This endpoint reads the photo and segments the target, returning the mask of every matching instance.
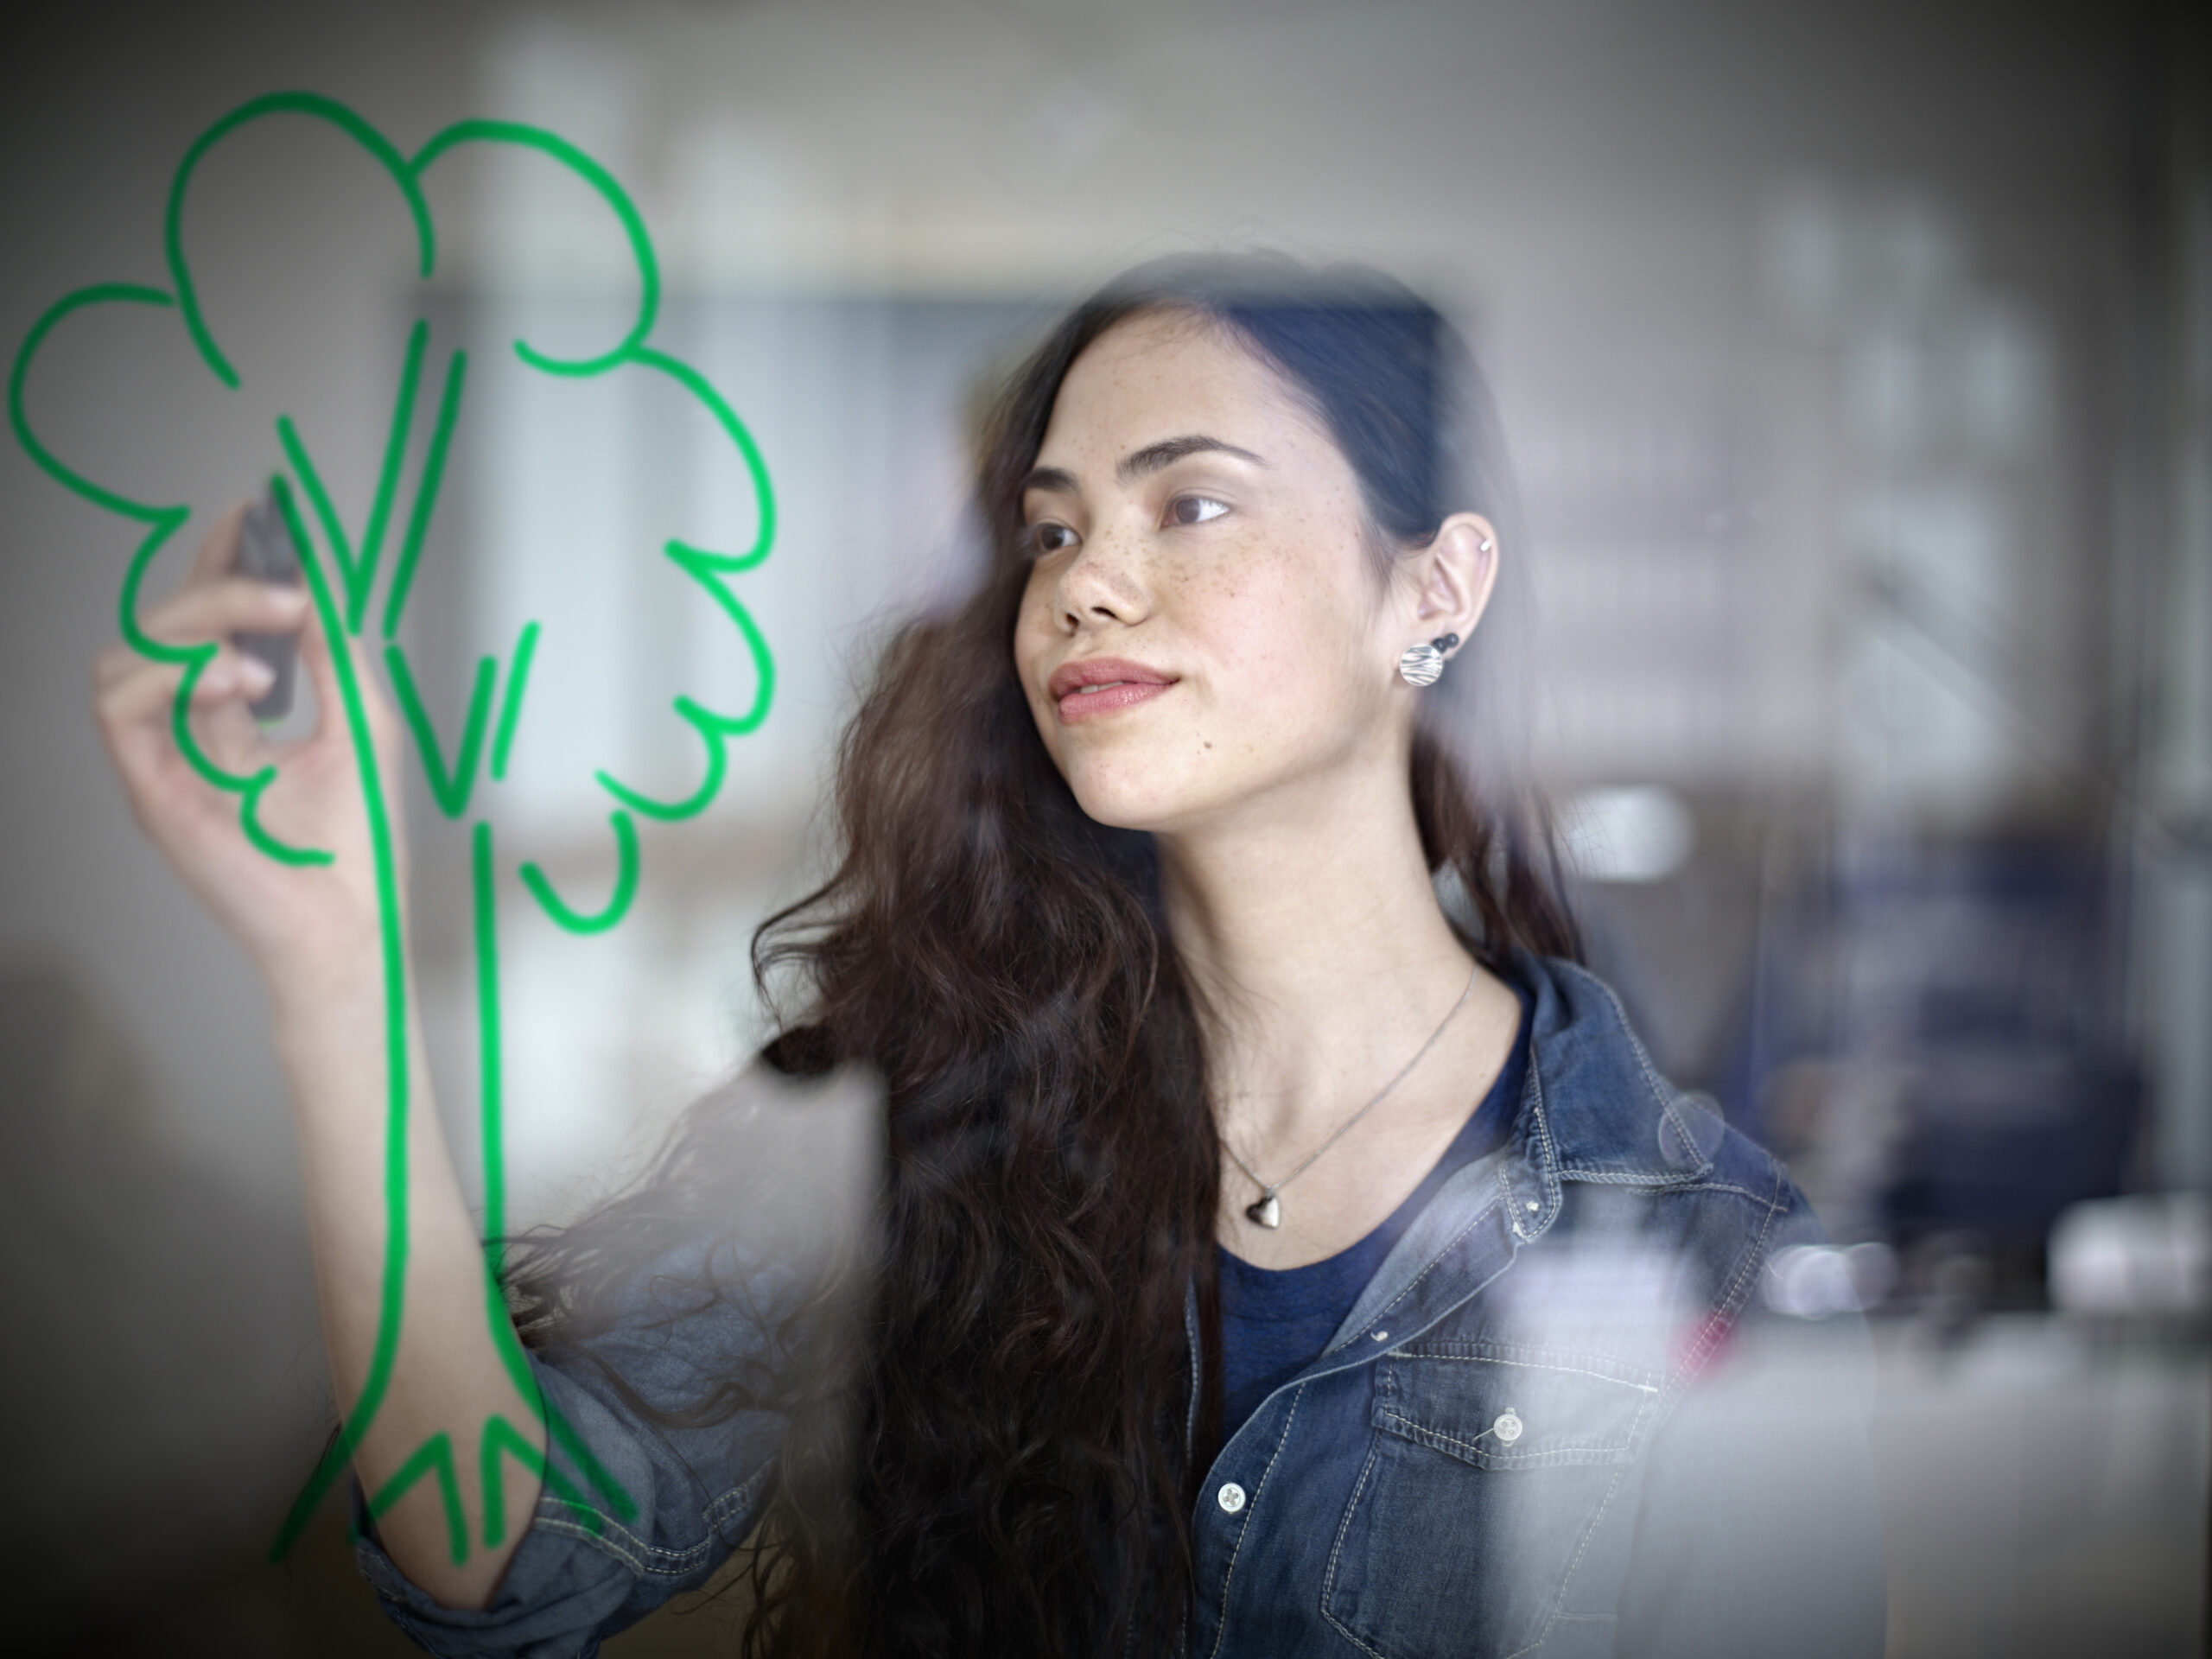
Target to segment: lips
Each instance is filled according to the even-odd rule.
[[[1174,683],[1174,677],[1127,659],[1097,658],[1065,664],[1052,675],[1047,686],[1063,723],[1094,717],[1135,706],[1159,696]]]

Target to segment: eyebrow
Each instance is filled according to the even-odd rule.
[[[1118,481],[1125,483],[1162,469],[1192,454],[1223,453],[1264,467],[1266,464],[1256,454],[1205,435],[1191,435],[1165,440],[1140,448],[1123,459],[1116,470]]]
[[[1075,479],[1071,474],[1061,467],[1039,467],[1033,469],[1023,480],[1019,493],[1024,496],[1033,491],[1043,491],[1071,495],[1078,493]]]
[[[1224,454],[1263,467],[1268,464],[1259,455],[1242,448],[1205,435],[1185,435],[1147,445],[1127,455],[1116,467],[1116,479],[1124,484],[1163,469],[1189,455],[1205,453]],[[1025,477],[1020,490],[1022,494],[1036,490],[1070,494],[1080,493],[1073,474],[1060,467],[1038,467]]]

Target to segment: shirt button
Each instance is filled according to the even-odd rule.
[[[1493,1433],[1503,1444],[1511,1445],[1522,1437],[1525,1425],[1510,1407],[1497,1418],[1493,1425]]]
[[[1244,1508],[1247,1501],[1246,1491],[1238,1484],[1232,1482],[1221,1485],[1217,1495],[1217,1501],[1221,1510],[1226,1514],[1236,1515]]]
[[[1539,1211],[1541,1206],[1539,1202],[1532,1199],[1525,1202],[1525,1209],[1529,1212],[1535,1212]]]

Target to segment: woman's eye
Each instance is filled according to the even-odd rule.
[[[1218,499],[1199,496],[1183,496],[1174,499],[1168,507],[1167,522],[1180,526],[1196,525],[1218,518],[1229,512],[1227,505]]]
[[[1052,521],[1043,521],[1029,526],[1024,533],[1027,550],[1033,556],[1045,556],[1072,546],[1077,539],[1075,532],[1066,525]]]

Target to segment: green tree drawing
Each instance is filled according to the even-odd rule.
[[[332,853],[284,842],[261,822],[260,803],[279,772],[273,764],[245,776],[219,767],[196,742],[188,717],[194,686],[219,645],[164,644],[139,626],[140,592],[150,563],[193,516],[190,506],[135,500],[60,460],[40,436],[24,402],[27,378],[55,329],[125,307],[171,310],[208,374],[231,393],[243,383],[210,326],[184,251],[183,224],[195,170],[215,147],[256,123],[284,116],[327,124],[365,153],[389,179],[411,219],[423,280],[437,270],[438,233],[422,181],[442,159],[476,146],[530,152],[582,180],[616,217],[634,262],[639,299],[627,330],[612,348],[583,359],[553,356],[518,338],[512,350],[531,372],[574,380],[636,373],[671,381],[741,456],[757,503],[757,531],[749,548],[721,552],[671,539],[659,550],[732,624],[755,671],[751,704],[733,713],[680,695],[672,708],[703,750],[699,784],[681,798],[662,799],[600,769],[618,870],[611,895],[595,909],[580,908],[533,862],[519,866],[519,882],[558,926],[583,936],[616,928],[634,905],[642,873],[637,817],[677,823],[702,814],[724,787],[730,742],[760,726],[774,696],[775,665],[767,643],[730,581],[766,558],[777,529],[773,493],[763,459],[745,424],[703,374],[652,343],[662,293],[657,257],[643,218],[616,178],[591,156],[550,130],[507,121],[461,120],[408,155],[345,105],[310,92],[279,92],[246,102],[211,125],[188,148],[172,179],[163,231],[168,285],[103,283],[67,294],[40,315],[16,353],[8,388],[15,436],[39,467],[76,495],[141,528],[121,584],[118,617],[124,640],[143,657],[183,668],[171,719],[176,745],[207,785],[237,798],[239,832],[268,857],[294,865],[328,864]],[[429,325],[416,320],[409,336],[372,500],[359,528],[346,523],[293,416],[277,414],[270,434],[270,488],[298,548],[315,614],[331,639],[375,640],[437,812],[467,826],[470,842],[485,1209],[485,1313],[514,1387],[596,1493],[596,1503],[499,1414],[476,1427],[486,1548],[505,1539],[500,1459],[517,1458],[595,1529],[601,1509],[632,1519],[636,1504],[537,1389],[500,1291],[506,1212],[498,904],[499,864],[491,819],[475,808],[480,779],[503,779],[525,703],[541,627],[530,620],[505,652],[480,658],[459,733],[441,735],[400,636],[467,386],[467,353],[456,346],[435,364]],[[380,913],[388,1089],[384,1154],[387,1231],[376,1348],[362,1391],[281,1528],[271,1554],[287,1551],[374,1421],[388,1389],[406,1310],[409,982],[392,812],[369,734],[364,694],[351,652],[333,654],[344,719],[363,792]],[[443,1431],[425,1440],[367,1503],[379,1516],[427,1476],[441,1491],[454,1564],[471,1552],[454,1460],[468,1452]],[[409,499],[402,486],[418,423],[428,416],[428,437]]]

